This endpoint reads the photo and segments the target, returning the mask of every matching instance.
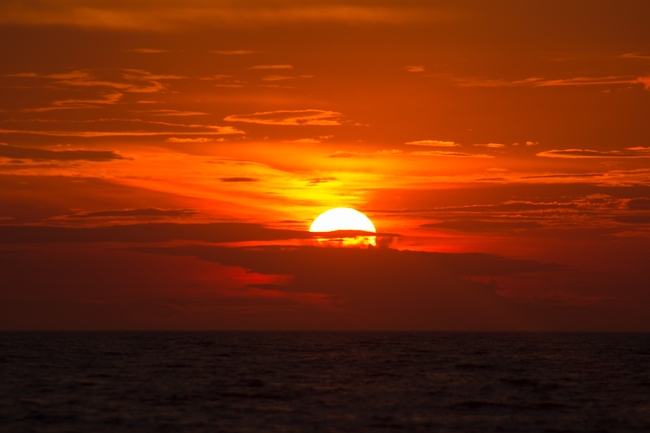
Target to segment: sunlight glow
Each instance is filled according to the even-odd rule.
[[[369,218],[362,213],[352,208],[334,208],[323,213],[315,219],[310,228],[309,232],[330,232],[340,230],[355,230],[371,232],[377,232]]]

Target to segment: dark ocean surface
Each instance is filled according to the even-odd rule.
[[[0,432],[382,432],[405,431],[430,432],[650,432],[650,334],[559,334],[533,333],[259,332],[65,332],[57,333],[0,333]]]

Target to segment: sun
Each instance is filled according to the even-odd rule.
[[[362,213],[352,208],[333,208],[319,215],[313,222],[309,230],[311,232],[329,232],[341,230],[353,230],[371,232],[375,233],[376,229],[370,219]]]

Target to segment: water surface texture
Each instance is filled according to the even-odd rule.
[[[104,332],[82,333],[59,333],[0,333],[0,431],[5,432],[340,432],[384,432],[397,431],[440,432],[650,432],[650,334],[423,333],[231,332]]]

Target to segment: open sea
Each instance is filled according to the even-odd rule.
[[[535,333],[316,332],[0,332],[0,432],[414,432],[650,432],[650,334]]]

